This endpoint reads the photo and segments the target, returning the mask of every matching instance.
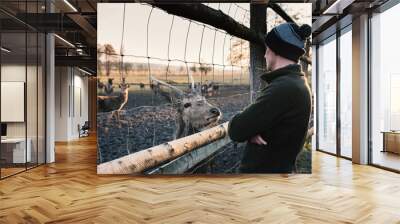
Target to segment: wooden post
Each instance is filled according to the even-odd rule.
[[[250,103],[254,102],[257,96],[257,91],[266,84],[259,78],[266,70],[266,64],[264,56],[265,52],[265,46],[261,44],[254,42],[250,42]],[[257,33],[264,35],[266,34],[266,16],[267,4],[250,4],[250,30]]]
[[[215,141],[224,138],[227,134],[228,121],[225,123],[198,133],[178,139],[137,152],[105,163],[99,164],[97,167],[97,174],[130,174],[139,173],[148,169],[155,167],[180,156],[193,150]]]

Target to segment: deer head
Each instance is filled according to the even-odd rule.
[[[220,119],[222,115],[221,111],[216,107],[212,105],[207,101],[205,97],[200,94],[198,90],[194,88],[194,83],[191,84],[191,89],[187,92],[184,91],[176,87],[152,77],[151,76],[152,86],[158,86],[156,90],[159,94],[161,90],[160,86],[165,87],[170,91],[162,91],[161,95],[165,96],[172,104],[176,111],[176,126],[175,138],[180,138],[203,130],[216,125]]]
[[[114,89],[113,84],[113,78],[108,78],[108,80],[104,87],[104,90],[107,95],[111,95],[112,94]]]

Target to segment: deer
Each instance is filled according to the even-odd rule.
[[[171,102],[173,107],[176,111],[175,124],[176,122],[176,129],[174,135],[174,139],[181,138],[201,131],[214,126],[217,125],[222,116],[220,109],[214,106],[207,101],[205,97],[201,95],[200,91],[193,86],[195,86],[193,80],[188,91],[184,91],[166,82],[159,80],[152,76],[150,78],[151,82],[151,86],[154,92],[163,96],[170,102]],[[162,91],[162,87],[166,88],[170,91]]]
[[[128,93],[129,91],[129,84],[127,84],[125,78],[122,78],[122,82],[119,85],[120,91],[118,95],[110,95],[113,91],[114,87],[112,85],[112,79],[109,79],[108,85],[106,93],[108,95],[104,96],[98,96],[98,104],[101,109],[105,111],[115,111],[120,112],[125,105],[127,104],[129,95]]]
[[[206,83],[202,85],[201,86],[201,93],[204,95],[210,96],[214,96],[218,94],[219,88],[219,87],[216,83],[212,82],[208,83],[206,80]]]
[[[109,78],[107,83],[106,84],[105,86],[104,84],[104,91],[107,95],[111,95],[112,94],[114,89],[113,84],[113,78]]]

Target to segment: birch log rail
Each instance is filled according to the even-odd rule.
[[[227,136],[228,121],[224,123],[214,127],[195,134],[178,139],[149,148],[111,161],[100,164],[97,167],[97,174],[131,174],[140,173],[148,169],[153,168],[203,146],[223,138]]]

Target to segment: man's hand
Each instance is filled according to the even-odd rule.
[[[267,142],[259,135],[255,135],[257,136],[254,136],[248,141],[254,144],[263,145],[267,145]]]

